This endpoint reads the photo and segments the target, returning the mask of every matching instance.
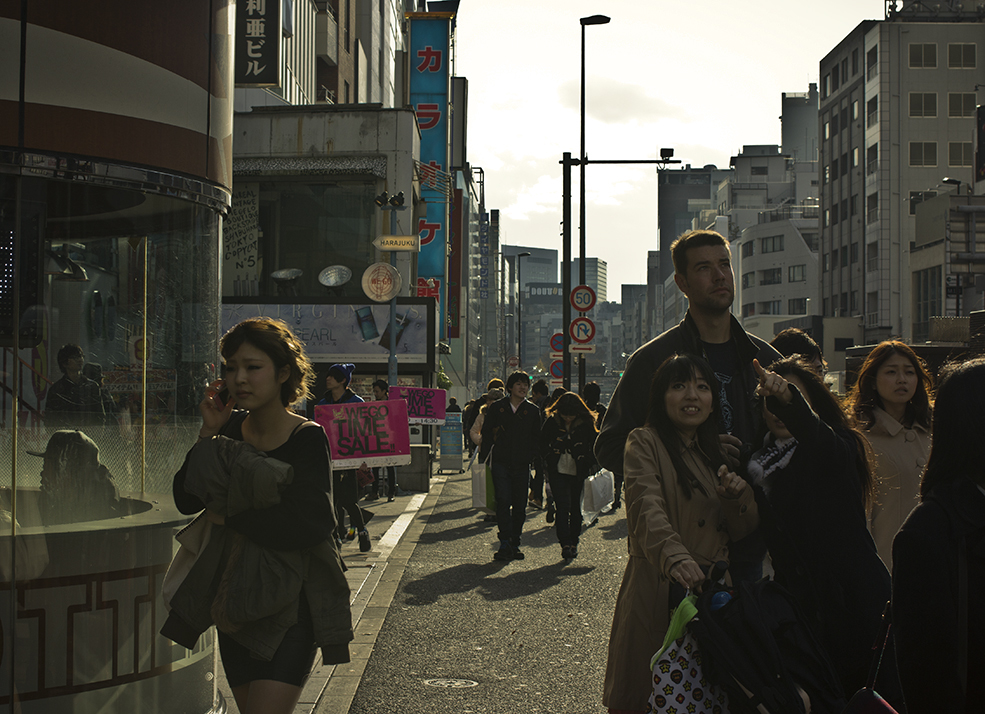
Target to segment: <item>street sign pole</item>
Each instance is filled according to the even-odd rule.
[[[571,343],[569,331],[571,320],[571,308],[569,300],[571,285],[572,236],[571,227],[571,175],[572,165],[580,162],[572,160],[571,152],[564,152],[562,162],[563,170],[562,203],[563,242],[562,269],[562,330],[564,335],[563,352],[563,385],[564,390],[570,390],[571,360],[571,355],[568,349]]]

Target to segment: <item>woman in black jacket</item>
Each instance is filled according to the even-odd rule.
[[[562,558],[568,560],[577,556],[577,547],[582,526],[581,497],[585,480],[595,465],[593,447],[597,434],[594,415],[579,396],[572,392],[565,392],[547,411],[547,417],[541,430],[541,436],[550,485],[556,508],[556,533],[562,549]]]
[[[767,372],[754,360],[766,424],[770,432],[762,448],[748,462],[748,478],[756,488],[763,530],[772,560],[776,581],[790,591],[821,641],[848,697],[865,685],[872,656],[871,648],[880,627],[881,615],[891,594],[890,576],[867,529],[866,510],[872,489],[867,443],[859,432],[851,427],[841,406],[808,363],[793,356],[773,363]],[[891,657],[885,658],[876,690],[892,703],[899,701],[899,685]]]
[[[985,615],[980,605],[985,582],[985,442],[982,437],[985,414],[985,359],[975,359],[946,372],[939,388],[933,417],[931,453],[920,484],[920,502],[910,514],[893,542],[893,624],[896,635],[896,653],[908,714],[981,712],[985,690]]]

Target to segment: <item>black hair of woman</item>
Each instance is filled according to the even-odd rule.
[[[937,392],[933,415],[931,449],[927,464],[921,479],[920,492],[921,499],[925,498],[936,485],[967,477],[980,486],[985,487],[985,442],[982,438],[982,416],[985,412],[985,358],[977,358],[964,362],[945,365]]]
[[[597,382],[592,381],[585,384],[582,393],[585,403],[591,407],[598,406],[601,394],[601,389]]]
[[[772,372],[782,377],[795,376],[808,391],[804,396],[817,416],[831,428],[850,431],[858,446],[856,454],[856,463],[863,493],[864,504],[867,510],[873,498],[875,484],[873,476],[873,454],[868,441],[853,424],[851,418],[837,398],[823,382],[821,378],[808,362],[798,354],[774,362],[767,368]]]
[[[547,417],[568,415],[586,420],[591,426],[593,430],[597,431],[595,424],[595,414],[588,407],[579,395],[573,392],[564,392],[546,411]]]
[[[380,379],[374,381],[371,386],[379,389],[386,395],[388,392],[389,386],[386,380]]]
[[[849,393],[846,404],[849,412],[863,429],[868,429],[874,424],[875,416],[873,412],[875,407],[883,408],[883,402],[877,391],[877,378],[880,367],[891,357],[898,354],[910,361],[916,371],[918,384],[914,395],[906,406],[904,419],[907,423],[930,428],[933,408],[931,397],[933,390],[933,379],[923,362],[909,346],[902,342],[894,340],[887,340],[877,345],[867,356],[859,370],[856,382]]]
[[[698,356],[684,353],[671,356],[655,371],[651,384],[646,425],[655,430],[666,448],[677,475],[679,487],[686,497],[690,498],[694,486],[706,493],[700,482],[691,472],[680,455],[682,440],[668,413],[666,406],[666,394],[673,384],[681,382],[685,383],[702,379],[711,387],[712,405],[711,415],[696,430],[695,437],[701,454],[715,473],[721,465],[726,464],[718,433],[718,423],[720,415],[719,384],[710,365]]]

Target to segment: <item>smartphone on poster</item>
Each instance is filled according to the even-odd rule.
[[[356,310],[357,321],[364,341],[368,341],[379,337],[379,332],[370,306],[365,306]]]
[[[410,321],[409,315],[397,313],[396,320],[397,329],[396,338],[394,342],[394,347],[398,344],[403,333]],[[389,320],[383,334],[378,344],[386,350],[390,351],[390,327]]]

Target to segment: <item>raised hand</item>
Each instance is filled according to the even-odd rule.
[[[790,403],[792,397],[787,380],[773,372],[764,369],[760,364],[757,359],[753,359],[753,366],[759,381],[758,392],[761,396],[766,397],[772,396],[777,398],[781,404],[785,405]]]
[[[224,380],[217,380],[207,385],[205,396],[198,406],[203,418],[203,425],[199,433],[199,438],[210,438],[216,435],[229,418],[235,405],[235,399],[230,394],[224,406],[220,406],[219,402],[215,399],[215,395],[225,386]]]

